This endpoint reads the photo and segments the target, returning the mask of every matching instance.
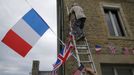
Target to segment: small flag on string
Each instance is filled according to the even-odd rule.
[[[84,65],[81,63],[80,67],[77,69],[73,75],[81,75],[81,74],[84,70]]]
[[[100,45],[95,45],[95,49],[97,54],[100,54],[101,50],[102,49]]]
[[[132,54],[134,54],[134,47],[132,50]]]
[[[110,50],[111,54],[113,54],[113,56],[116,52],[116,48],[112,45],[114,44],[109,44],[108,47]]]
[[[129,53],[129,51],[127,47],[126,47],[122,48],[122,50],[124,55],[128,55]]]
[[[13,50],[23,57],[27,56],[26,55],[30,50],[43,35],[49,28],[48,24],[44,21],[34,9],[32,9],[24,15],[14,26],[10,29],[2,40],[2,42],[12,49]]]

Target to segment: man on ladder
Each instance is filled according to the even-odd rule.
[[[76,15],[75,16],[75,21],[72,27],[73,29],[73,34],[75,35],[76,39],[77,40],[78,40],[84,37],[84,35],[83,31],[84,25],[86,18],[86,17],[82,8],[83,7],[81,7],[76,3],[74,3],[71,8],[69,14],[69,21],[72,14]]]
[[[86,74],[94,75],[97,75],[96,68],[94,62],[92,58],[92,54],[89,47],[88,43],[83,31],[84,25],[86,18],[86,17],[82,8],[83,7],[81,7],[76,3],[74,3],[71,8],[69,14],[70,27],[72,34],[76,37],[76,41],[75,40],[74,36],[73,39],[73,43],[75,47],[75,51],[78,64],[79,67],[80,65],[80,63],[85,64],[87,64],[91,66],[91,68],[87,67],[85,68]],[[87,56],[87,58],[88,59],[84,60],[81,58],[80,60],[80,56],[83,56],[81,55]],[[86,42],[84,44],[79,42],[77,45],[77,42],[75,42],[81,39],[83,38],[84,39],[80,41]],[[81,48],[84,48],[85,51],[83,52],[80,50],[84,50]],[[85,75],[85,73],[82,72],[82,75],[84,74]],[[67,10],[68,12],[68,8],[67,6]],[[75,74],[77,75],[77,73]]]

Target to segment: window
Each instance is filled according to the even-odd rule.
[[[118,64],[115,65],[111,64],[113,65],[109,64],[101,64],[102,71],[102,75],[134,75],[134,65],[116,65]]]
[[[110,35],[111,36],[123,36],[121,37],[125,36],[125,33],[123,27],[122,23],[123,25],[122,20],[120,15],[120,11],[119,8],[112,8],[104,7],[105,18],[107,22],[108,27]]]

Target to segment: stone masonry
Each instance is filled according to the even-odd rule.
[[[87,37],[88,41],[89,44],[90,42],[90,46],[93,54],[93,58],[98,72],[98,75],[102,75],[101,71],[101,67],[100,65],[101,63],[124,64],[134,64],[134,55],[130,53],[132,53],[132,48],[134,48],[134,1],[132,0],[64,0],[64,32],[66,37],[69,30],[69,24],[68,17],[66,7],[67,5],[69,9],[74,2],[75,2],[79,4],[84,10],[85,14],[86,14],[87,18],[84,29],[86,37]],[[126,32],[126,36],[124,37],[111,37],[108,30],[107,23],[105,20],[105,17],[103,9],[103,5],[111,5],[116,6],[116,5],[120,7],[120,11],[122,19],[124,24],[123,23]],[[73,69],[77,68],[77,62],[74,62],[75,59],[71,58],[69,58],[69,59],[65,64],[65,75],[71,75],[73,71]],[[109,52],[108,47],[108,43],[113,43],[117,49],[117,50],[115,55],[111,55]],[[97,55],[95,52],[95,47],[93,47],[97,44],[98,44],[102,46],[102,50],[100,55]],[[123,47],[127,47],[129,50],[130,54],[126,57],[126,56],[122,54],[122,49]],[[64,38],[65,40],[65,37]]]

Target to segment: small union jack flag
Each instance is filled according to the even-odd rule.
[[[116,49],[113,44],[109,44],[108,48],[110,49],[112,55],[113,53],[113,56],[116,52]]]
[[[125,48],[122,48],[123,54],[125,55],[129,55],[129,49],[127,47],[123,47]]]

